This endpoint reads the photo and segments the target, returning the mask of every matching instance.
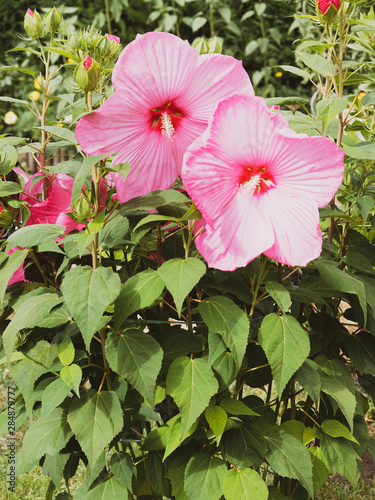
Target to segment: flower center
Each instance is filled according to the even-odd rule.
[[[238,188],[240,192],[247,196],[253,196],[256,192],[256,194],[260,194],[267,191],[267,190],[275,185],[266,167],[245,167],[239,179]]]
[[[168,141],[173,142],[175,132],[179,125],[180,121],[182,117],[182,112],[174,106],[172,102],[167,104],[151,110],[151,127],[156,130],[160,131],[160,132]]]

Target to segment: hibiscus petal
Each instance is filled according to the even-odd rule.
[[[145,103],[151,108],[157,107],[166,104],[180,94],[187,84],[197,63],[198,52],[177,36],[167,33],[150,32],[143,35],[137,35],[136,39],[123,50],[113,70],[112,79],[115,89],[125,89],[133,95],[139,96],[139,102]]]
[[[343,161],[345,153],[327,137],[298,137],[299,134],[295,134],[296,137],[288,137],[278,134],[274,141],[274,155],[272,161],[272,173],[274,182],[286,193],[291,196],[308,196],[315,200],[319,207],[326,206],[340,187],[344,171],[344,165]]]
[[[219,217],[215,219],[213,227],[206,225],[195,239],[197,248],[205,259],[210,267],[230,271],[246,265],[274,244],[274,236],[270,220],[264,217],[259,205],[259,198],[250,198],[238,192],[224,208]]]
[[[169,189],[179,175],[182,162],[183,155],[187,147],[194,139],[199,134],[203,131],[204,125],[182,118],[172,141],[168,140],[156,130],[152,130],[136,140],[128,143],[114,159],[113,164],[126,162],[137,167],[131,169],[125,181],[120,174],[110,174],[116,186],[118,199],[123,202],[135,197],[157,190]]]
[[[241,93],[246,93],[249,95],[254,95],[254,91],[250,80],[246,72],[242,66],[242,62],[230,56],[226,56],[219,54],[207,54],[199,56],[196,69],[192,74],[183,94],[174,101],[176,106],[184,109],[189,116],[196,119],[208,121],[213,110],[218,102],[234,94]]]
[[[275,242],[273,246],[264,252],[265,255],[277,261],[290,266],[305,266],[320,255],[322,246],[322,236],[319,224],[319,213],[316,204],[313,200],[300,197],[294,197],[286,195],[276,188],[274,188],[263,194],[260,198],[259,210],[271,221],[273,227]]]

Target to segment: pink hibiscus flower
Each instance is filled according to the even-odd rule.
[[[25,279],[25,275],[23,266],[23,262],[20,267],[16,270],[8,283],[8,287],[14,283],[21,281],[26,281]],[[18,247],[14,247],[7,251],[7,255],[11,255],[14,251],[18,250]]]
[[[42,199],[43,183],[42,178],[35,182],[35,178],[41,175],[37,173],[28,180],[24,187],[24,194],[20,194],[20,198],[30,203],[30,216],[26,223],[26,226],[37,224],[60,224],[66,226],[65,234],[66,234],[76,229],[81,230],[85,224],[74,222],[67,214],[72,211],[70,207],[72,191],[74,180],[66,174],[60,173],[55,176],[50,183],[48,191],[48,197],[43,201],[38,201]]]
[[[152,32],[140,35],[123,50],[114,68],[112,78],[115,92],[98,110],[83,117],[77,124],[76,136],[83,150],[90,155],[118,153],[112,164],[131,163],[131,169],[125,181],[120,174],[111,174],[116,186],[119,200],[123,202],[154,190],[169,188],[181,172],[183,154],[188,146],[205,130],[211,113],[219,101],[235,93],[245,93],[254,94],[250,80],[240,62],[232,57],[219,54],[198,55],[197,51],[182,40],[172,34]]]
[[[323,15],[327,12],[330,6],[331,5],[332,5],[338,10],[341,0],[317,0],[318,6],[318,8]]]
[[[263,252],[266,256],[288,265],[304,265],[320,255],[322,243],[318,207],[323,207],[329,202],[341,184],[344,170],[343,158],[345,153],[326,137],[310,137],[290,131],[286,118],[280,113],[273,113],[266,105],[263,98],[235,95],[218,104],[206,132],[189,147],[184,157],[182,178],[185,188],[202,213],[204,220],[196,223],[196,230],[201,229],[196,238],[196,245],[210,267],[226,270],[232,270],[245,265]]]

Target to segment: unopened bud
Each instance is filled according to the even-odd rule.
[[[209,53],[209,45],[206,40],[203,39],[205,38],[202,38],[192,46],[198,51],[199,55],[205,54]]]
[[[68,44],[69,48],[73,51],[77,51],[78,50],[80,46],[79,37],[76,32],[73,32],[69,35],[68,40]]]
[[[6,209],[2,209],[0,206],[0,227],[7,227],[11,224],[13,219],[13,215],[12,212]]]
[[[45,24],[50,32],[54,33],[58,31],[62,21],[62,17],[59,11],[54,7],[53,9],[52,9],[45,15],[44,20]]]
[[[339,21],[338,10],[339,12],[340,5],[344,3],[340,0],[316,0],[316,9],[317,15],[320,21],[324,24],[330,25],[335,24]]]
[[[99,41],[99,42],[97,46],[97,50],[100,56],[104,58],[108,57],[111,53],[113,50],[113,46],[110,40],[105,36]]]
[[[91,213],[91,206],[89,201],[86,197],[82,196],[76,201],[75,205],[75,209],[74,211],[77,218],[77,220],[82,220],[82,221],[90,217]]]
[[[100,73],[100,69],[98,63],[94,60],[93,60],[88,54],[82,62],[77,66],[74,72],[74,77],[77,83],[82,90],[86,91],[90,91],[94,90],[97,85],[99,79]]]
[[[28,9],[24,19],[24,28],[27,33],[31,38],[36,39],[40,38],[43,30],[43,26],[41,18],[39,14],[36,10],[32,11]]]
[[[215,37],[211,39],[208,43],[209,47],[209,53],[221,53],[222,51],[222,47],[217,37],[215,35]]]

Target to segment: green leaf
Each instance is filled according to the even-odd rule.
[[[351,429],[353,428],[353,421],[355,410],[356,404],[356,400],[354,395],[338,380],[334,378],[322,375],[321,379],[321,383],[322,391],[329,395],[330,397],[334,399],[340,408],[344,415]]]
[[[340,422],[336,420],[324,420],[321,425],[321,430],[326,434],[334,438],[341,437],[345,438],[358,444],[357,440],[353,437],[349,430]]]
[[[246,423],[225,432],[222,441],[222,446],[227,460],[240,467],[247,467],[251,465],[258,467],[263,463],[267,449],[267,445],[263,434],[259,429],[259,427],[250,423]]]
[[[222,355],[227,352],[227,348],[222,338],[219,334],[215,333],[211,330],[209,330],[208,337],[209,354],[208,355],[208,362],[210,366]],[[188,353],[183,353],[186,354]]]
[[[17,104],[23,104],[27,106],[29,105],[29,101],[28,103],[27,101],[14,98],[6,96],[0,96],[0,101],[16,103]]]
[[[123,483],[130,492],[132,492],[132,478],[136,473],[136,469],[134,465],[130,456],[125,451],[120,451],[112,455],[110,462],[110,467],[114,474],[115,478]]]
[[[170,480],[172,487],[172,492],[174,497],[179,500],[187,500],[188,498],[184,490],[184,474],[188,460],[191,458],[179,455],[178,454],[170,464],[166,476]]]
[[[312,497],[314,493],[313,489],[312,464],[308,450],[298,440],[288,433],[277,427],[269,433],[266,437],[268,447],[268,451],[266,458],[273,470],[279,475],[299,480],[304,488],[308,491]]]
[[[360,145],[352,146],[344,146],[343,148],[346,154],[352,158],[357,159],[363,159],[374,160],[375,158],[375,149],[374,144],[361,144],[360,142]]]
[[[42,417],[47,416],[55,408],[61,404],[70,392],[70,388],[65,384],[63,380],[59,377],[50,383],[44,390],[42,396],[42,406],[41,413]]]
[[[343,258],[344,262],[351,267],[357,270],[360,270],[367,273],[375,275],[375,271],[374,271],[370,261],[366,256],[358,252],[353,252],[349,251]]]
[[[206,271],[206,267],[204,263],[198,259],[190,257],[186,259],[176,258],[167,261],[160,266],[157,271],[163,282],[166,287],[172,295],[175,302],[179,317],[180,317],[181,313],[182,304],[185,298],[199,281]]]
[[[267,486],[258,473],[254,470],[250,468],[245,468],[237,469],[233,468],[226,471],[225,474],[223,484],[223,490],[226,500],[267,500],[269,495]]]
[[[216,392],[218,388],[218,384],[210,367],[204,358],[191,359],[187,357],[179,357],[173,361],[169,369],[166,381],[166,390],[174,399],[180,410],[182,426],[182,435],[185,436],[189,429],[197,418],[204,410],[208,405],[211,398]]]
[[[306,71],[303,70],[297,67],[286,65],[279,65],[279,67],[283,70],[301,77],[310,79],[312,75]]]
[[[189,500],[217,500],[222,496],[223,490],[222,492],[223,479],[227,469],[224,461],[204,453],[197,453],[191,457],[186,467],[184,475],[185,479],[184,486],[185,492]]]
[[[97,330],[98,325],[106,308],[114,301],[120,292],[120,288],[121,284],[119,276],[110,269],[101,267],[94,270],[89,266],[76,266],[68,271],[65,275],[61,288],[64,297],[69,310],[76,321],[81,331],[87,350],[90,350],[90,343],[93,335]]]
[[[114,218],[107,223],[105,225],[99,234],[99,246],[104,250],[112,249],[114,246],[119,245],[126,243],[125,235],[126,237],[129,232],[129,222],[127,218],[123,216],[118,212],[113,213]],[[118,215],[115,217],[116,213]]]
[[[72,189],[71,204],[71,208],[74,208],[75,203],[80,196],[82,188],[84,184],[89,188],[91,187],[91,175],[92,167],[97,163],[107,157],[109,155],[99,155],[95,156],[91,156],[84,158],[80,168],[75,177]]]
[[[121,211],[126,213],[127,211],[140,210],[145,210],[156,209],[162,206],[173,204],[187,203],[189,200],[188,198],[178,191],[171,189],[164,191],[155,191],[145,195],[134,198],[123,204]]]
[[[64,366],[68,366],[69,365],[73,362],[75,355],[75,350],[74,345],[70,337],[65,337],[59,345],[58,350],[58,356],[61,362]]]
[[[307,332],[302,328],[297,319],[290,315],[279,316],[275,313],[271,313],[263,319],[259,333],[259,343],[265,352],[273,374],[278,395],[280,396],[287,383],[296,371],[303,363],[309,354],[310,348],[309,338]]]
[[[0,197],[4,197],[20,193],[24,190],[23,189],[18,183],[9,181],[0,181]]]
[[[247,341],[249,333],[249,321],[243,310],[242,310],[228,298],[221,296],[212,296],[207,301],[200,303],[198,308],[203,320],[212,331],[221,335],[226,345],[232,352],[238,367],[241,365],[247,345]]]
[[[40,321],[44,319],[52,308],[59,304],[63,300],[57,294],[47,293],[42,295],[30,297],[24,301],[21,308],[17,310],[13,318],[3,333],[3,343],[5,353],[9,362],[10,358],[15,346],[15,341],[17,333],[24,328],[32,328],[38,325]]]
[[[309,447],[308,450],[310,454],[313,467],[313,479],[314,491],[316,491],[325,484],[330,474],[330,470],[327,462],[319,447]]]
[[[11,234],[7,241],[9,247],[19,246],[26,247],[30,247],[44,244],[55,240],[55,239],[64,235],[65,227],[66,226],[54,224],[37,224],[21,228]]]
[[[106,171],[107,170],[111,172],[115,172],[121,174],[122,177],[125,182],[126,178],[130,171],[131,167],[132,166],[128,163],[120,163],[122,164],[117,164],[110,167],[112,168],[106,167]]]
[[[156,451],[148,452],[147,459],[147,471],[150,484],[152,490],[162,496],[163,498],[170,497],[170,487],[169,483],[165,477],[165,467],[163,464],[160,454]]]
[[[111,368],[120,375],[128,380],[139,393],[153,406],[156,379],[160,370],[163,356],[163,352],[160,346],[151,336],[136,330],[129,330],[119,334],[112,334],[108,336],[105,346],[107,359]]]
[[[80,399],[74,398],[70,405],[68,415],[68,422],[76,436],[77,440],[88,459],[92,464],[96,461],[100,454],[103,450],[121,430],[123,426],[123,417],[120,403],[117,396],[114,392],[104,391],[98,393],[94,390],[90,389],[82,392]]]
[[[0,265],[0,307],[3,308],[3,302],[5,293],[9,282],[13,275],[17,270],[23,263],[28,253],[28,249],[24,250],[17,250],[7,257],[5,259]],[[0,256],[4,255],[1,252]]]
[[[35,75],[35,72],[26,68],[22,68],[10,66],[2,66],[1,68],[0,66],[0,70],[12,70],[19,71],[26,74],[33,76]]]
[[[205,411],[205,417],[213,432],[215,434],[217,445],[219,445],[222,436],[225,429],[228,418],[227,414],[224,409],[218,406],[208,406]]]
[[[163,457],[163,461],[180,446],[183,441],[195,432],[198,423],[196,420],[192,425],[185,436],[182,435],[182,425],[180,415],[177,415],[178,418],[172,424],[169,420],[167,424],[169,431],[165,436],[166,438],[166,443],[165,452]]]
[[[359,457],[355,451],[352,444],[347,440],[343,438],[334,438],[322,433],[319,433],[321,441],[321,450],[328,463],[332,474],[338,473],[347,479],[354,487],[357,483],[357,460]]]
[[[177,223],[178,219],[167,215],[151,214],[143,218],[138,223],[134,228],[134,231],[136,231],[140,228],[149,223],[151,227],[157,224],[154,223],[157,222],[163,222],[172,221]]]
[[[303,436],[305,428],[305,426],[301,421],[293,420],[285,420],[280,426],[283,430],[287,432],[297,439],[299,442],[303,443]]]
[[[74,132],[64,127],[56,126],[44,126],[42,127],[31,127],[34,129],[43,130],[50,134],[65,140],[73,144],[78,144],[78,140],[75,137]]]
[[[356,370],[361,374],[367,373],[371,375],[375,376],[375,339],[373,335],[364,332],[354,335],[350,335],[346,338],[345,342],[351,361],[355,366]]]
[[[239,400],[237,400],[233,398],[224,398],[224,399],[220,401],[220,406],[228,413],[235,415],[242,415],[257,416],[258,414],[249,408],[246,404]]]
[[[46,453],[53,455],[61,450],[66,444],[73,434],[67,422],[66,415],[62,408],[55,408],[52,412],[45,416],[34,421],[26,432],[23,439],[22,455],[28,458],[28,462],[32,462],[41,458]]]
[[[282,312],[286,313],[289,309],[291,301],[290,293],[288,291],[282,284],[273,281],[265,282],[265,286],[268,293],[270,295],[280,308]]]
[[[43,473],[50,477],[54,484],[55,484],[56,488],[60,488],[62,477],[63,471],[69,457],[69,453],[58,453],[51,455],[47,453],[44,460],[43,467]]]
[[[79,385],[81,381],[82,377],[82,369],[76,364],[72,364],[68,366],[64,366],[60,373],[62,379],[67,386],[75,391],[79,398]]]
[[[123,500],[128,497],[128,491],[125,485],[116,478],[114,477],[109,477],[97,485],[95,488],[91,489],[85,493],[85,500]]]
[[[17,163],[18,155],[17,151],[15,147],[7,144],[3,148],[0,154],[0,176],[4,176],[11,172]]]
[[[115,303],[114,322],[115,320],[115,329],[119,329],[124,320],[131,314],[140,309],[150,306],[161,294],[164,288],[163,282],[159,275],[156,271],[150,269],[141,272],[130,278],[125,282]]]
[[[329,62],[323,57],[317,54],[309,54],[304,52],[300,52],[296,51],[296,54],[300,57],[304,64],[317,73],[324,76],[332,76],[331,68]],[[335,71],[335,69],[332,70]]]
[[[369,214],[372,209],[374,205],[375,201],[373,197],[368,195],[364,195],[362,196],[357,197],[357,204],[361,212],[361,213],[365,223],[366,222]],[[375,159],[375,155],[374,153],[374,158],[372,159]]]
[[[307,358],[302,365],[298,370],[295,375],[296,380],[300,383],[313,400],[316,406],[318,406],[319,402],[321,387],[321,382],[320,369],[318,365],[313,361]]]
[[[88,230],[91,234],[95,234],[97,233],[103,228],[104,224],[106,209],[104,209],[94,218],[92,218],[88,224]]]

